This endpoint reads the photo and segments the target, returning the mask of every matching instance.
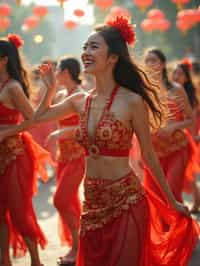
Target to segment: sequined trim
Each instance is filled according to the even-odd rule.
[[[7,138],[2,142],[0,144],[0,176],[3,175],[6,169],[10,163],[11,161],[15,160],[18,155],[23,154],[24,149],[23,142],[19,134],[15,136],[12,136]]]
[[[179,150],[184,147],[188,144],[188,141],[186,137],[184,132],[179,130],[180,131],[176,131],[171,137],[167,138],[163,138],[163,139],[156,135],[153,135],[152,138],[154,148],[159,158],[161,158],[167,156],[171,153]]]
[[[136,204],[144,198],[145,193],[142,187],[138,178],[132,173],[131,173],[126,176],[115,181],[107,179],[94,178],[90,178],[86,177],[84,185],[85,189],[85,199],[83,203],[83,209],[81,219],[81,228],[80,235],[84,236],[88,230],[95,230],[102,227],[106,224],[122,214],[123,211],[127,211],[130,205]]]
[[[84,149],[80,144],[73,140],[63,140],[59,142],[59,148],[58,161],[62,163],[64,163],[70,160],[76,159],[80,157],[85,155],[85,151]]]

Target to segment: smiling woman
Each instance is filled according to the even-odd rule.
[[[107,24],[96,28],[86,41],[82,54],[82,59],[85,68],[85,72],[94,76],[96,80],[96,87],[89,93],[80,92],[65,98],[63,102],[53,105],[51,104],[56,92],[56,83],[52,67],[48,64],[41,66],[41,75],[48,89],[35,115],[35,124],[51,120],[63,119],[66,115],[77,113],[80,117],[79,126],[75,129],[76,139],[86,150],[86,173],[84,185],[84,198],[78,253],[76,265],[81,266],[91,265],[100,266],[124,266],[187,265],[191,254],[198,238],[198,225],[189,217],[189,213],[185,206],[176,201],[167,183],[163,172],[153,149],[150,133],[150,123],[147,108],[159,122],[162,117],[160,111],[154,103],[153,98],[157,99],[155,87],[151,84],[146,75],[132,60],[128,48],[130,41],[130,36],[134,36],[134,29],[129,23],[127,18],[117,18],[112,24]],[[129,152],[131,148],[133,132],[137,136],[143,157],[153,180],[161,193],[160,197],[151,190],[143,188],[137,175],[129,166]],[[167,227],[163,228],[155,214],[155,210],[159,210],[160,219],[166,221]]]

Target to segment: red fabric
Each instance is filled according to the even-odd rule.
[[[85,188],[85,196],[88,208],[85,213],[86,217],[84,219],[84,208],[83,211],[83,220],[80,226],[84,228],[88,221],[93,221],[90,228],[80,236],[80,240],[76,266],[103,266],[101,265],[111,266],[184,266],[188,265],[189,259],[194,248],[198,238],[199,230],[197,223],[193,220],[182,216],[172,209],[168,207],[163,197],[160,198],[147,187],[144,197],[127,205],[122,205],[123,199],[133,199],[132,192],[124,188],[124,184],[129,177],[126,176],[117,180],[95,179],[91,178]],[[116,208],[108,209],[107,215],[113,215],[112,219],[107,220],[104,216],[100,219],[102,211],[108,208],[110,202],[112,207],[117,203]],[[160,220],[165,221],[168,231],[164,230]],[[93,223],[97,223],[96,229]],[[102,226],[97,226],[99,222]],[[118,201],[120,195],[121,201]],[[90,189],[91,183],[93,187]],[[135,193],[138,193],[136,189]]]
[[[131,145],[132,133],[133,135],[132,129],[127,127],[119,120],[115,116],[110,110],[115,97],[117,94],[119,87],[118,84],[113,90],[111,95],[109,101],[106,102],[105,107],[100,119],[96,128],[96,132],[93,142],[88,135],[87,125],[90,113],[90,109],[92,98],[92,92],[87,98],[85,108],[85,112],[82,113],[80,119],[80,127],[77,131],[77,141],[85,148],[87,155],[96,156],[102,155],[109,156],[128,156]]]
[[[62,218],[62,214],[68,215],[68,221],[70,222],[74,229],[78,230],[80,225],[81,206],[79,194],[79,190],[80,184],[84,176],[85,168],[85,161],[84,156],[80,156],[82,157],[75,158],[66,162],[62,163],[58,163],[57,174],[57,184],[56,191],[54,197],[54,206],[58,209],[59,215],[59,228],[58,226],[60,241],[61,239],[61,244],[71,246],[72,244],[72,239],[70,231],[66,220]]]
[[[54,205],[57,209],[59,213],[59,224],[58,228],[60,240],[62,245],[72,246],[72,238],[69,226],[70,222],[70,227],[78,231],[80,226],[81,204],[79,194],[79,190],[80,184],[83,179],[85,171],[85,151],[76,141],[72,140],[65,139],[61,139],[58,146],[59,150],[57,168],[57,182],[56,191],[54,197]],[[74,126],[78,125],[79,121],[79,115],[74,115],[59,121],[60,127]]]
[[[21,115],[20,114],[17,110],[11,109],[7,107],[2,103],[0,101],[0,115],[1,113],[0,120],[0,124],[3,125],[16,124],[20,122]]]
[[[11,152],[7,152],[7,148],[4,144],[0,143],[1,148],[5,149],[6,153],[2,151],[0,154],[0,160],[5,160],[4,163],[9,162],[3,170],[0,179],[0,222],[5,221],[9,224],[10,232],[10,242],[13,248],[13,253],[15,257],[22,256],[26,253],[27,248],[23,238],[28,237],[35,242],[39,244],[43,249],[47,243],[46,239],[37,222],[36,216],[33,208],[32,201],[33,196],[36,191],[36,176],[41,169],[40,164],[44,158],[45,161],[48,153],[42,150],[39,145],[33,142],[32,137],[27,133],[23,133],[19,136],[19,140],[22,141],[22,146],[20,143],[15,149],[14,145],[10,151]],[[15,145],[14,139],[12,137],[10,144]],[[5,158],[5,153],[6,155],[6,161]]]
[[[50,133],[57,129],[56,123],[54,122],[47,122],[49,123],[41,124],[34,128],[29,131],[33,137],[36,142],[41,146],[49,151],[53,159],[57,158],[56,157],[56,145],[52,145],[48,147],[45,144],[45,142],[47,138]],[[54,166],[53,162],[49,161],[49,164]]]

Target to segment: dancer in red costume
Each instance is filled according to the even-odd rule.
[[[85,172],[85,153],[84,148],[79,145],[76,141],[65,139],[64,136],[59,141],[59,149],[57,175],[57,188],[54,197],[54,204],[59,213],[60,219],[60,223],[59,232],[62,244],[73,246],[69,253],[64,256],[59,258],[57,262],[60,265],[68,265],[74,263],[76,259],[76,255],[78,247],[78,233],[80,221],[81,209],[79,194],[79,187]],[[56,73],[57,85],[58,88],[62,88],[56,94],[54,103],[62,101],[68,96],[69,96],[80,91],[81,80],[79,80],[80,70],[80,65],[77,59],[69,57],[60,60],[58,64]],[[78,126],[79,122],[79,116],[75,113],[74,115],[59,121],[59,128],[67,127]],[[56,139],[60,137],[60,132],[55,131],[50,135],[50,139]]]
[[[187,96],[183,88],[177,84],[169,82],[166,67],[166,59],[164,54],[159,49],[149,50],[145,58],[145,61],[150,70],[155,73],[154,79],[160,82],[162,89],[166,91],[168,96],[169,118],[167,125],[156,132],[152,137],[155,150],[159,158],[169,184],[176,199],[182,202],[182,194],[186,177],[189,178],[191,177],[185,174],[193,167],[195,151],[194,150],[194,144],[190,135],[185,133],[184,129],[192,125],[193,119],[192,109],[187,98]],[[154,186],[148,176],[148,172],[146,172],[147,176],[145,180],[145,186],[153,188]]]
[[[32,199],[36,189],[36,175],[40,169],[40,164],[48,158],[48,154],[34,142],[30,134],[26,133],[17,133],[30,127],[29,123],[25,121],[18,125],[22,121],[22,117],[30,120],[33,114],[33,110],[28,99],[30,86],[27,74],[22,64],[18,49],[23,43],[19,36],[15,35],[10,35],[5,39],[0,39],[0,133],[0,252],[0,266],[11,266],[9,251],[10,244],[12,245],[15,257],[24,255],[28,247],[31,259],[31,266],[40,266],[41,264],[37,247],[38,243],[43,249],[47,241],[37,222],[35,213],[32,204]]]
[[[195,138],[198,134],[197,116],[198,112],[198,101],[196,95],[196,90],[193,84],[190,72],[192,68],[192,64],[188,60],[184,60],[184,61],[177,65],[172,74],[172,78],[174,82],[176,82],[182,86],[183,86],[188,97],[189,102],[193,110],[194,116],[194,124],[192,128],[191,127],[191,132],[194,137]],[[200,193],[197,185],[194,178],[193,182],[191,184],[187,184],[187,191],[191,191],[193,195],[194,201],[193,206],[191,210],[192,213],[198,212],[198,210],[200,206]],[[199,162],[198,153],[196,154],[197,158],[194,164],[194,169],[191,175],[194,175],[199,173]]]
[[[90,95],[79,93],[65,99],[65,101],[56,105],[51,105],[56,91],[55,82],[51,66],[47,65],[41,66],[41,73],[48,89],[46,94],[35,116],[35,123],[64,118],[68,114],[79,113],[81,117],[79,129],[77,131],[77,139],[85,147],[87,156],[87,166],[84,186],[85,196],[81,221],[80,240],[76,266],[134,266],[187,265],[191,254],[198,237],[198,225],[188,215],[187,209],[180,203],[176,201],[165,180],[164,174],[155,155],[151,141],[147,108],[159,121],[160,113],[152,102],[156,97],[154,87],[150,85],[143,71],[136,65],[132,61],[128,51],[128,43],[133,43],[135,39],[134,30],[126,18],[118,17],[112,22],[96,28],[84,45],[82,58],[86,72],[93,74],[96,79],[96,87]],[[158,197],[152,190],[144,190],[138,178],[129,166],[129,151],[131,147],[132,137],[134,131],[138,138],[143,157],[155,182],[160,189],[163,197]],[[164,219],[169,226],[168,232],[163,232],[159,222],[159,215]],[[154,216],[155,209],[159,210],[158,216]]]

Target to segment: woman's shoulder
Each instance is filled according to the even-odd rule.
[[[124,87],[120,87],[120,92],[119,94],[125,98],[126,98],[127,101],[134,104],[139,103],[143,101],[142,97],[138,94],[132,91],[127,88]]]
[[[6,84],[8,85],[6,85],[8,93],[14,94],[16,95],[23,92],[23,90],[22,86],[19,81],[12,79]]]

